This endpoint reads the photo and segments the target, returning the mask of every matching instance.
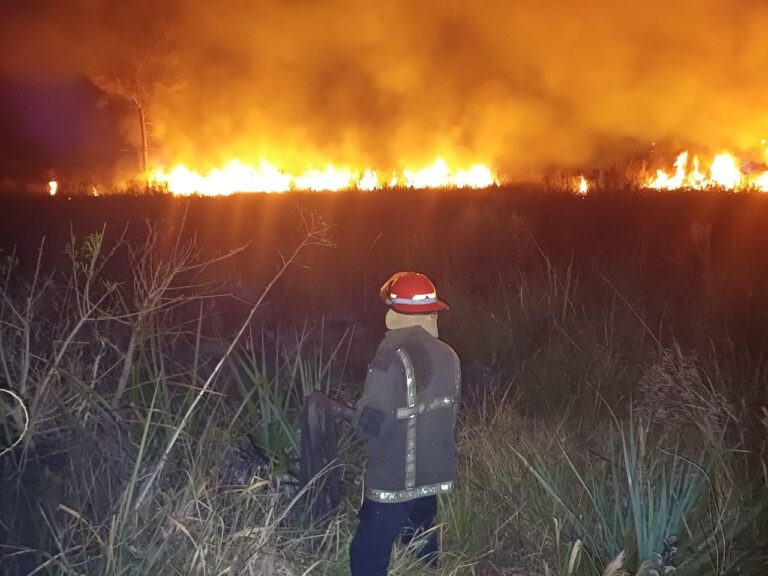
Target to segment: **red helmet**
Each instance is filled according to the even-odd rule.
[[[427,276],[416,272],[398,272],[389,278],[380,289],[381,298],[389,307],[401,314],[427,314],[433,312],[447,310],[449,305],[438,299],[435,286]]]

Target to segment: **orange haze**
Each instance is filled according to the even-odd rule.
[[[421,1],[305,0],[181,0],[116,2],[112,0],[28,0],[0,6],[0,66],[3,72],[30,76],[97,75],[131,68],[131,57],[145,60],[143,82],[151,86],[148,102],[153,163],[169,169],[180,161],[205,171],[236,159],[256,165],[263,159],[289,171],[323,170],[326,165],[375,168],[387,174],[430,165],[439,157],[456,167],[484,164],[509,177],[525,177],[552,167],[568,169],[607,163],[650,149],[652,141],[742,151],[754,149],[768,133],[768,3],[758,0],[603,1],[521,0],[425,0]]]

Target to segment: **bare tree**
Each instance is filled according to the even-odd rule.
[[[167,30],[151,34],[149,38],[142,38],[140,43],[120,47],[120,54],[113,56],[103,56],[91,66],[88,75],[92,82],[108,95],[128,103],[136,111],[140,136],[139,161],[141,173],[145,177],[150,166],[149,151],[149,144],[152,110],[158,99],[180,89],[181,81],[178,72],[178,62],[173,34]]]

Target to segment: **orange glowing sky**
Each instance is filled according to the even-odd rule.
[[[615,1],[573,1],[444,0],[375,2],[352,0],[224,0],[214,3],[192,0],[115,2],[106,0],[29,0],[0,6],[0,69],[5,74],[36,77],[85,75],[91,78],[131,68],[133,62],[142,62],[139,78],[147,87],[153,161],[168,168],[182,162],[206,171],[237,159],[256,164],[262,159],[298,173],[333,165],[378,168],[386,173],[430,165],[440,157],[453,167],[484,163],[512,178],[555,167],[568,169],[610,162],[659,142],[741,151],[754,149],[768,133],[768,3],[752,0]],[[129,109],[120,122],[127,142],[137,144]]]

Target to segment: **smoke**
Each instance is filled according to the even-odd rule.
[[[4,70],[31,75],[134,73],[139,59],[143,84],[147,84],[156,159],[215,165],[235,157],[252,161],[264,156],[287,168],[332,162],[342,165],[395,168],[425,164],[442,154],[449,162],[486,162],[513,176],[554,167],[589,166],[649,150],[653,141],[744,150],[755,148],[768,133],[768,6],[759,0],[603,1],[572,0],[438,0],[373,2],[360,0],[220,0],[216,2],[185,0],[114,2],[107,0],[28,0],[3,6],[0,64]]]

